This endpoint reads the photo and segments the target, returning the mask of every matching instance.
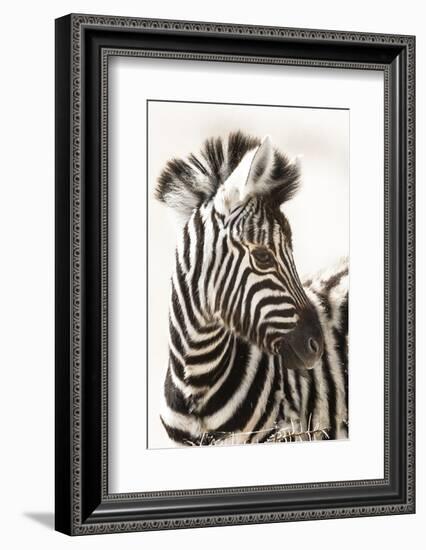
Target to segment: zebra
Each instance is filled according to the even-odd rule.
[[[169,360],[165,378],[161,421],[170,439],[178,445],[209,445],[221,443],[262,443],[267,441],[347,437],[347,266],[343,265],[328,277],[320,277],[302,285],[293,259],[291,227],[283,211],[283,205],[295,195],[300,183],[299,160],[292,161],[273,146],[269,135],[262,140],[237,130],[224,139],[220,137],[207,139],[198,155],[191,154],[185,159],[174,158],[168,161],[156,182],[155,197],[174,211],[181,222],[171,283],[169,314]]]

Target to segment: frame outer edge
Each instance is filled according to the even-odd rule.
[[[415,233],[415,197],[416,135],[416,85],[415,81],[416,73],[415,69],[416,57],[416,36],[410,36],[406,47],[407,53],[407,145],[407,225],[406,229],[407,235],[407,294],[406,298],[407,316],[407,347],[406,351],[407,371],[407,489],[407,507],[411,513],[415,513],[416,509],[415,480],[416,476],[415,441],[416,410],[415,405],[415,319],[416,315],[415,308],[416,301],[415,280],[416,276],[415,251],[416,242]]]
[[[71,504],[73,496],[71,486],[71,415],[70,390],[71,382],[70,339],[71,335],[70,314],[71,288],[70,283],[70,240],[71,236],[70,215],[70,179],[71,175],[70,154],[70,128],[71,118],[70,107],[71,85],[70,73],[71,69],[71,18],[66,16],[55,21],[55,198],[55,373],[55,529],[67,534],[71,534]]]
[[[72,165],[71,169],[72,201],[71,256],[72,295],[71,305],[72,339],[71,356],[72,360],[71,387],[71,451],[72,455],[71,476],[72,485],[70,499],[72,503],[70,534],[88,534],[160,529],[172,529],[205,526],[316,519],[409,513],[414,512],[414,481],[407,486],[407,503],[398,505],[331,509],[319,511],[244,514],[239,516],[231,515],[176,520],[142,521],[93,524],[82,524],[81,511],[80,463],[81,459],[80,433],[81,351],[81,157],[82,153],[81,142],[81,38],[83,26],[116,27],[127,29],[172,30],[177,32],[216,33],[239,36],[246,35],[267,38],[282,37],[313,41],[370,43],[400,46],[408,50],[408,95],[407,102],[409,114],[408,121],[409,134],[407,146],[408,157],[412,159],[412,168],[408,172],[407,199],[414,209],[414,55],[415,38],[411,36],[303,29],[290,29],[275,27],[263,27],[228,24],[161,20],[71,14],[68,18],[71,28],[70,36],[71,44],[71,141]],[[413,282],[407,286],[407,299],[408,315],[407,336],[413,352],[407,354],[408,376],[408,388],[414,390],[414,257],[407,265],[407,279]],[[412,458],[408,457],[408,473],[414,476],[414,428],[408,431],[409,446],[413,449]],[[407,232],[411,231],[412,238],[408,240],[407,249],[414,253],[414,212],[407,219]],[[407,417],[414,419],[414,395]],[[56,188],[58,193],[58,178]]]

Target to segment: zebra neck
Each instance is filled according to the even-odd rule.
[[[179,323],[179,317],[183,312],[171,307],[170,315],[169,342],[170,357],[179,377],[185,380],[202,376],[204,382],[208,382],[209,373],[213,374],[228,357],[228,350],[234,338],[228,330],[217,322],[184,324]]]
[[[194,334],[187,340],[187,346],[184,358],[184,364],[185,378],[188,383],[196,388],[207,388],[212,386],[226,369],[231,361],[233,351],[236,338],[234,335],[222,326],[218,326],[206,327],[202,333]]]

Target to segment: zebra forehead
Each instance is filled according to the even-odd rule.
[[[277,207],[272,206],[267,202],[265,202],[260,199],[253,199],[239,211],[232,224],[234,235],[242,240],[256,244],[262,244],[274,248],[276,244],[277,240],[281,240],[292,247],[292,234],[290,225],[284,213]]]

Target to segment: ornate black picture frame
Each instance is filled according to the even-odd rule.
[[[56,20],[56,426],[56,529],[67,534],[76,535],[179,528],[413,513],[415,509],[414,394],[414,299],[415,37],[407,36],[160,20],[73,14]],[[108,175],[106,150],[108,113],[107,79],[108,58],[115,55],[160,58],[260,63],[382,71],[384,75],[385,243],[385,290],[384,479],[373,480],[285,485],[239,487],[146,493],[112,494],[108,493],[107,444],[108,365],[107,212]]]

